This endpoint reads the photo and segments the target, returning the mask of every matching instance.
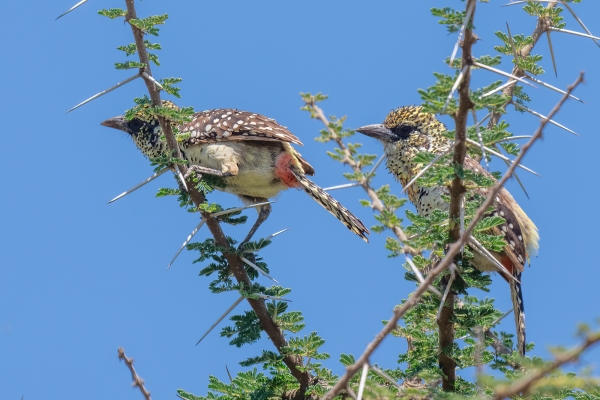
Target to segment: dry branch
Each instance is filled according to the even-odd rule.
[[[119,360],[123,360],[125,362],[131,373],[133,382],[132,386],[139,388],[146,400],[151,400],[151,396],[149,391],[145,388],[143,379],[139,377],[133,365],[134,361],[133,358],[128,358],[125,353],[123,348],[118,348],[118,356]]]
[[[495,400],[499,400],[512,397],[519,394],[523,397],[528,393],[535,383],[544,377],[549,373],[557,369],[564,364],[576,361],[583,352],[596,343],[600,341],[600,333],[595,333],[586,337],[582,344],[564,353],[557,356],[554,361],[541,368],[538,369],[517,380],[507,387],[502,387],[497,391],[493,398]]]

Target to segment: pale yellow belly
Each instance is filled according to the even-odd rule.
[[[186,157],[191,163],[233,175],[223,179],[227,187],[217,189],[221,191],[243,196],[270,198],[274,197],[287,188],[274,173],[274,161],[276,157],[282,150],[279,146],[255,142],[219,142],[207,144],[190,146],[184,149]]]

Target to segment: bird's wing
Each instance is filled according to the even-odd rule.
[[[187,133],[191,136],[183,142],[190,145],[222,141],[257,140],[264,141],[270,141],[291,142],[299,145],[303,145],[301,141],[285,127],[279,124],[274,120],[259,114],[231,109],[217,109],[199,112],[194,114],[191,121],[181,124],[178,128],[180,133]]]
[[[517,214],[525,214],[506,189],[502,188],[494,200],[493,205],[493,211],[486,216],[498,216],[504,218],[505,222],[503,225],[497,226],[491,229],[491,233],[495,235],[503,235],[507,244],[504,250],[506,254],[519,271],[523,271],[526,262],[528,258],[527,248],[529,244],[525,242],[525,237],[523,234],[523,222],[533,224],[530,220],[522,222]],[[469,169],[495,180],[493,176],[480,165],[477,161],[466,155],[464,166]],[[485,197],[488,193],[488,189],[478,189],[475,191]]]

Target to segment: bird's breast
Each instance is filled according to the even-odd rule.
[[[282,191],[288,188],[275,173],[275,166],[277,158],[284,152],[278,142],[273,144],[262,142],[238,142],[222,142],[208,143],[190,146],[184,149],[185,154],[190,163],[214,169],[231,175],[223,179],[225,187],[218,190],[238,195],[254,197],[271,198],[276,196]]]

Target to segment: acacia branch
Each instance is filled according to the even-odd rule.
[[[472,47],[477,39],[472,30],[472,22],[475,16],[476,6],[476,0],[468,0],[465,5],[466,10],[472,9],[469,20],[464,21],[465,31],[462,46],[462,62],[461,69],[464,73],[458,90],[459,96],[459,107],[454,117],[456,127],[453,154],[453,166],[462,169],[467,151],[466,143],[467,135],[467,122],[469,111],[474,107],[469,95],[470,90],[471,66],[473,62]],[[437,321],[439,332],[439,350],[438,359],[442,374],[442,387],[444,391],[454,391],[456,376],[456,362],[451,356],[455,338],[455,330],[453,321],[455,296],[450,289],[445,303],[442,305],[441,312]],[[449,220],[450,226],[449,237],[452,242],[457,242],[461,236],[461,227],[459,222],[462,214],[465,189],[462,179],[457,173],[451,183],[450,190]],[[443,285],[452,285],[445,278]]]
[[[356,174],[363,173],[362,169],[363,167],[360,163],[353,160],[351,152],[342,139],[329,125],[329,123],[322,109],[313,101],[305,101],[306,105],[310,107],[315,113],[316,119],[320,120],[328,131],[332,139],[342,151],[344,155],[341,163],[348,165]],[[382,214],[385,208],[383,203],[371,186],[367,175],[358,183],[366,192],[371,202],[371,208]],[[399,241],[403,244],[403,251],[415,255],[421,252],[403,243],[409,240],[407,236],[399,226],[394,226],[390,228]]]
[[[524,58],[528,56],[534,48],[544,33],[548,31],[551,26],[547,18],[539,18],[535,28],[531,36],[533,40],[532,43],[525,46],[519,51],[517,51],[517,55],[521,58]],[[510,85],[503,90],[502,94],[510,98],[501,107],[504,111],[508,105],[512,103],[512,99],[515,88],[516,85]],[[497,124],[502,115],[501,113],[493,111],[488,124],[488,128],[491,128]],[[511,73],[513,75],[519,77],[525,76],[525,72],[516,63]],[[554,3],[549,3],[546,7],[547,10],[557,6],[558,2]]]
[[[582,344],[564,353],[557,356],[554,361],[549,363],[545,366],[534,371],[514,382],[507,387],[501,387],[496,392],[493,399],[495,400],[499,400],[517,395],[523,396],[527,395],[535,383],[551,372],[557,369],[564,364],[576,361],[580,355],[597,342],[600,342],[600,333],[595,333],[586,337]]]
[[[133,358],[128,358],[125,353],[123,348],[118,348],[118,356],[119,360],[123,360],[129,369],[131,373],[133,381],[132,386],[139,388],[146,400],[151,400],[151,396],[149,391],[145,388],[143,379],[139,377],[133,365],[134,361]]]
[[[201,212],[211,233],[215,240],[216,245],[232,251],[223,253],[234,276],[239,284],[243,284],[247,288],[251,287],[252,283],[243,266],[243,262],[230,245],[218,220],[212,217],[210,213]],[[262,329],[266,332],[278,351],[288,345],[284,335],[267,310],[264,299],[247,299],[260,322]],[[152,76],[150,63],[144,42],[144,32],[130,23],[135,41],[140,62],[146,65],[139,71],[144,79],[154,107],[161,107],[162,103],[159,90],[152,80],[143,75],[143,71]],[[286,355],[283,360],[293,376],[299,381],[300,388],[297,394],[297,398],[303,398],[305,391],[311,380],[311,375],[307,372],[302,372],[296,368],[302,366],[302,356]],[[166,140],[169,149],[175,157],[182,158],[178,145],[169,122],[163,117],[157,116]],[[204,195],[196,189],[196,184],[191,176],[185,179],[190,197],[198,209],[205,200]],[[126,21],[137,18],[134,0],[125,0],[127,7]],[[186,166],[178,163],[177,167],[184,177],[188,170]]]
[[[516,167],[535,142],[542,137],[543,130],[547,124],[549,119],[556,114],[571,93],[583,80],[583,73],[580,74],[576,81],[568,87],[567,92],[552,110],[546,119],[542,120],[534,135],[522,148],[514,163],[510,165],[503,177],[493,186],[489,190],[487,197],[478,209],[469,225],[462,234],[458,240],[450,245],[445,256],[411,295],[402,306],[396,308],[387,324],[383,328],[367,346],[360,358],[353,364],[347,367],[345,373],[329,392],[324,395],[322,400],[330,400],[348,385],[350,380],[363,366],[389,333],[395,329],[398,322],[418,301],[435,279],[453,263],[454,258],[460,251],[461,247],[467,243],[476,225],[486,212],[488,208],[493,202],[495,198],[506,182],[513,174]]]

